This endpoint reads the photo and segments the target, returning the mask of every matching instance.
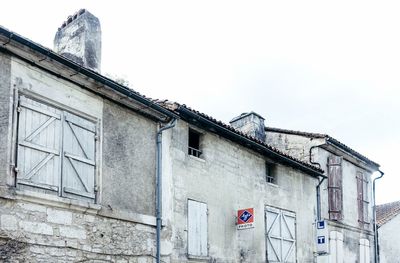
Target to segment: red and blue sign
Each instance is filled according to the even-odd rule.
[[[248,208],[246,209],[242,209],[238,210],[237,217],[237,229],[244,229],[253,228],[254,220],[254,208]]]

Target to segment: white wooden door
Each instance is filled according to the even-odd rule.
[[[17,166],[19,170],[17,174],[17,183],[20,187],[25,188],[35,187],[35,189],[40,189],[46,192],[51,192],[58,193],[60,181],[60,174],[61,126],[61,111],[57,109],[25,97],[21,95],[19,106],[18,147]]]
[[[188,200],[188,254],[194,256],[206,257],[208,254],[208,250],[207,233],[208,229],[207,222],[207,204],[191,200]]]
[[[296,262],[296,220],[295,213],[271,207],[267,207],[265,212],[266,220],[266,228],[267,258],[267,262],[277,262],[292,263]]]

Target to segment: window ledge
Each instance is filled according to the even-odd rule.
[[[97,214],[101,207],[100,205],[83,201],[65,198],[60,197],[31,191],[23,190],[16,190],[15,199],[35,203],[42,204],[54,207],[60,208],[64,208],[81,212],[84,212],[90,214]]]
[[[205,163],[205,160],[201,158],[193,156],[194,155],[188,155],[190,159],[195,160],[200,162]]]
[[[197,256],[188,254],[188,256],[187,254],[188,259],[194,259],[199,260],[206,261],[210,260],[210,257],[208,256]]]
[[[274,183],[271,183],[267,182],[267,185],[272,187],[279,188],[279,185]]]

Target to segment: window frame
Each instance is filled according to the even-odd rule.
[[[277,165],[271,162],[265,162],[265,170],[266,182],[270,184],[277,185],[278,185],[277,174]]]
[[[50,99],[38,94],[28,91],[22,91],[15,90],[14,96],[13,125],[12,163],[13,171],[12,185],[16,188],[17,192],[23,195],[31,196],[52,200],[58,200],[61,202],[76,200],[72,203],[81,204],[98,204],[100,199],[101,167],[101,163],[102,149],[101,145],[102,131],[101,119],[87,114],[77,108],[71,108],[59,102]],[[62,112],[60,122],[68,122],[65,118],[66,115],[72,115],[79,119],[82,119],[94,125],[94,145],[93,147],[94,151],[93,160],[94,164],[93,179],[93,197],[89,197],[78,194],[68,193],[68,191],[63,191],[67,183],[61,177],[61,173],[65,166],[59,166],[57,173],[55,176],[60,177],[56,186],[58,189],[56,194],[47,192],[39,191],[40,187],[33,186],[28,188],[20,186],[18,177],[19,169],[18,164],[20,142],[19,133],[21,114],[21,99],[22,97],[44,105],[53,109]],[[60,151],[59,158],[67,158],[66,153]],[[60,142],[64,144],[64,138],[62,134],[60,136]],[[64,128],[61,125],[60,132],[63,133]]]
[[[187,151],[188,155],[196,158],[203,159],[203,150],[201,149],[203,133],[202,133],[195,129],[191,127],[189,127],[188,130]],[[198,136],[198,148],[192,147],[190,141],[191,143],[191,134]]]
[[[368,193],[369,185],[368,175],[366,173],[359,171],[357,171],[356,179],[357,183],[357,195],[358,217],[358,221],[362,224],[369,224],[369,218],[370,216],[368,212],[369,212],[369,197]]]

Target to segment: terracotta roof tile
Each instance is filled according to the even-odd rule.
[[[389,221],[397,215],[400,214],[400,201],[395,201],[397,202],[385,203],[387,204],[378,205],[376,208],[376,218],[378,227],[382,226],[383,225]]]

